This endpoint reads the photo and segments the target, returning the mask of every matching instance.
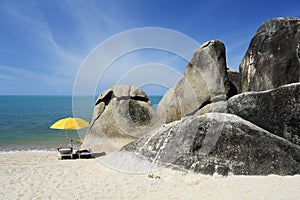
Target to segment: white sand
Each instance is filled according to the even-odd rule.
[[[207,176],[166,169],[161,169],[153,173],[162,177],[159,179],[148,178],[148,174],[137,174],[123,173],[115,171],[103,166],[97,159],[58,160],[56,156],[56,152],[47,152],[37,153],[23,152],[21,153],[0,154],[0,199],[88,199],[156,199],[221,199],[240,199],[244,200],[249,199],[300,199],[300,176],[277,176],[273,175],[269,176],[240,176],[218,177]]]

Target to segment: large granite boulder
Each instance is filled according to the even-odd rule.
[[[223,175],[231,174],[244,175],[266,175],[270,174],[289,175],[300,173],[300,147],[261,128],[235,115],[220,113],[208,113],[200,116],[189,116],[182,119],[162,126],[152,131],[140,139],[123,147],[122,150],[131,152],[138,156],[143,156],[151,162],[179,167],[206,174],[213,174],[216,172]]]
[[[205,43],[198,48],[187,66],[183,78],[171,89],[164,95],[157,108],[157,112],[163,119],[164,117],[166,123],[181,119],[182,117],[195,114],[199,109],[210,103],[220,101],[224,101],[234,94],[231,88],[232,84],[229,83],[227,74],[227,70],[224,44],[220,41],[214,40]]]
[[[300,18],[276,18],[267,21],[260,27],[251,41],[250,45],[240,65],[241,80],[242,92],[255,91],[261,91],[276,88],[283,85],[300,81]]]
[[[150,102],[148,97],[145,92],[138,88],[131,86],[118,85],[111,88],[102,93],[98,98],[95,105],[90,128],[87,132],[83,141],[84,146],[86,146],[96,151],[113,151],[117,150],[126,144],[138,138],[155,126],[155,113]]]
[[[250,92],[237,95],[228,100],[227,108],[229,113],[235,114],[265,129],[298,145],[300,145],[300,83],[294,83],[277,88],[272,90],[260,92]]]

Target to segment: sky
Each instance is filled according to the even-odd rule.
[[[86,63],[91,59],[94,52],[108,42],[131,30],[143,30],[148,27],[156,27],[176,32],[192,39],[200,45],[207,41],[215,39],[221,40],[225,44],[227,65],[237,70],[253,36],[257,30],[267,19],[279,17],[300,17],[300,5],[296,0],[274,1],[204,0],[185,0],[179,1],[151,0],[27,0],[0,0],[0,95],[70,95],[74,93],[74,85]],[[86,94],[99,94],[113,85],[120,83],[126,84],[128,79],[134,85],[136,79],[145,79],[150,76],[158,78],[135,86],[141,87],[151,94],[161,94],[171,87],[160,80],[171,80],[170,85],[179,81],[192,54],[185,59],[175,53],[159,49],[144,48],[140,50],[129,51],[125,54],[114,55],[116,58],[109,65],[105,65],[105,73],[94,73],[98,81],[88,89]],[[95,64],[101,68],[102,59],[118,52],[118,48],[130,47],[131,39],[119,46],[116,44],[101,55]],[[178,47],[185,48],[181,41],[172,40],[162,34],[162,40],[169,40]],[[138,70],[133,69],[143,69],[144,75],[134,76]],[[152,35],[148,37],[143,36],[145,40],[150,39]],[[166,74],[162,70],[166,68]]]

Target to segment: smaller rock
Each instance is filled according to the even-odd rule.
[[[229,67],[227,67],[228,80],[233,84],[236,89],[236,93],[235,92],[232,92],[236,94],[233,95],[232,95],[230,96],[234,96],[234,95],[240,93],[241,93],[241,80],[240,73],[237,71]]]
[[[216,112],[217,113],[225,113],[229,112],[227,110],[227,101],[218,101],[220,102],[211,103],[205,106],[195,113],[195,115],[202,115],[206,113]]]

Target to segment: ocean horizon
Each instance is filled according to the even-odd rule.
[[[90,104],[92,96],[79,96],[76,100],[80,99],[81,107],[80,112],[73,109],[72,101],[73,95],[0,95],[0,153],[27,151],[52,151],[61,146],[69,146],[70,131],[50,129],[50,126],[58,120],[62,118],[71,117],[79,117],[89,122],[91,121],[94,104],[97,97],[95,95],[93,104]],[[87,130],[87,128],[79,130],[75,130],[71,132],[74,141],[82,140]],[[158,95],[149,95],[149,98],[155,110],[162,96]]]

